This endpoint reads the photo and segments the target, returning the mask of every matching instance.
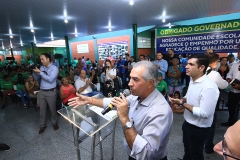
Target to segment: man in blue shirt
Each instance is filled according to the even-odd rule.
[[[123,76],[125,72],[124,66],[125,62],[125,59],[124,61],[122,55],[120,55],[120,57],[118,58],[120,58],[117,63],[118,75],[123,81],[124,76],[123,78]]]
[[[158,73],[162,73],[162,79],[165,79],[165,75],[168,69],[168,64],[166,60],[162,59],[163,57],[162,53],[160,52],[159,51],[156,55],[156,61],[155,59],[154,63],[157,67],[158,69]]]
[[[52,58],[52,64],[56,66],[58,68],[59,68],[59,64],[57,60],[53,57]]]
[[[40,114],[40,127],[39,134],[42,134],[45,130],[47,126],[46,125],[46,119],[45,121],[47,107],[48,105],[51,113],[51,118],[54,130],[58,130],[57,118],[56,105],[56,100],[57,96],[56,91],[56,82],[58,74],[58,68],[54,65],[51,62],[51,58],[49,54],[47,53],[42,53],[40,57],[43,66],[41,66],[39,70],[37,67],[32,71],[34,71],[33,75],[36,80],[40,78],[41,78],[40,89],[39,94]]]
[[[185,68],[187,64],[188,59],[186,58],[186,54],[182,54],[184,55],[179,55],[180,60],[181,72],[182,70],[181,75],[181,84],[184,84],[184,78],[186,81],[186,86],[188,86],[190,81],[190,77],[187,75],[186,74],[186,68]]]

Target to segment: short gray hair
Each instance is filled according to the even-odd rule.
[[[154,87],[157,87],[158,83],[158,70],[155,64],[154,66],[154,63],[149,61],[148,61],[142,61],[135,63],[133,66],[133,68],[141,67],[140,66],[145,68],[146,70],[142,76],[146,81],[148,81],[152,79],[154,80]]]

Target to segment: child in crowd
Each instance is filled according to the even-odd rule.
[[[94,68],[92,68],[91,71],[90,75],[89,76],[89,77],[94,85],[94,90],[101,92],[100,91],[100,81],[98,76],[97,76]]]
[[[167,84],[162,78],[162,74],[160,71],[158,74],[158,83],[157,87],[158,91],[162,93],[162,95],[166,98],[168,90],[168,88]]]
[[[184,112],[184,108],[180,105],[178,104],[174,104],[170,103],[171,108],[174,114],[175,113],[183,113]],[[173,96],[173,98],[178,99],[180,99],[180,92],[178,91],[174,91]]]
[[[25,109],[28,108],[26,104],[25,96],[30,102],[31,107],[33,104],[29,95],[27,91],[26,90],[25,86],[25,82],[24,78],[20,72],[18,75],[17,86],[16,84],[17,88],[17,94],[20,95],[21,99]]]

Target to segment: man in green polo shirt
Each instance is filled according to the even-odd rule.
[[[21,61],[21,65],[24,66],[25,66],[25,59],[22,57]]]
[[[0,72],[0,78],[3,78],[3,76],[9,74],[4,70],[6,69],[2,69]]]
[[[30,66],[34,64],[34,62],[30,59],[28,59],[28,65]]]
[[[1,83],[1,87],[3,94],[2,102],[2,106],[1,109],[4,109],[6,106],[6,98],[9,93],[11,96],[15,95],[15,92],[13,88],[13,84],[11,80],[10,79],[9,75],[4,75],[3,80]]]
[[[18,74],[15,74],[11,79],[11,80],[15,85],[17,82],[18,78]],[[25,80],[27,80],[27,79],[29,75],[26,73],[25,72],[21,72],[22,75]]]
[[[162,93],[162,95],[166,98],[168,90],[168,88],[167,84],[162,78],[162,74],[160,71],[158,74],[158,83],[157,87],[158,91]]]
[[[75,68],[78,62],[78,61],[75,56],[74,59],[72,63],[73,68]]]

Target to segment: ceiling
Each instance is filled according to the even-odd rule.
[[[79,37],[87,35],[109,32],[109,23],[110,23],[112,31],[122,30],[131,28],[132,24],[136,24],[140,27],[152,25],[156,25],[158,27],[166,27],[168,23],[170,23],[194,19],[240,12],[240,0],[134,0],[134,5],[129,5],[129,0],[0,0],[0,50],[3,42],[5,48],[10,47],[10,39],[13,46],[13,50],[21,48],[20,37],[24,46],[29,46],[34,40],[34,34],[37,42],[40,43],[51,41],[51,31],[55,40],[61,39],[65,36],[71,38],[75,37],[75,27]],[[164,24],[161,19],[164,9],[166,13],[166,21]],[[68,24],[64,23],[64,9],[67,14]],[[30,19],[34,30],[33,34],[30,30]],[[10,38],[9,30],[10,27],[14,38]]]

